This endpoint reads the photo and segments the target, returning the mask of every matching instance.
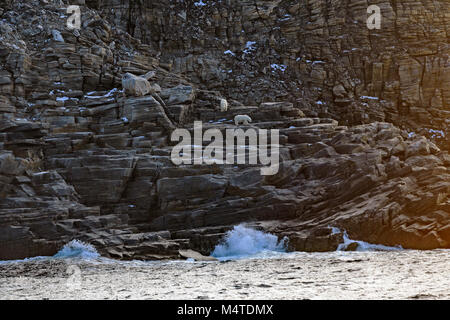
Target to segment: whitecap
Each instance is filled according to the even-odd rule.
[[[74,258],[91,259],[95,259],[100,257],[100,255],[95,248],[91,245],[78,240],[73,240],[66,244],[58,253],[53,256],[55,258]]]
[[[357,243],[358,245],[355,251],[396,251],[403,250],[403,249],[400,245],[395,247],[382,245],[378,244],[372,244],[364,241],[354,240],[350,239],[346,231],[344,231],[343,234],[343,243],[339,244],[337,250],[338,251],[345,251],[349,245],[353,243]],[[334,227],[332,227],[332,234],[341,233],[341,229]]]
[[[218,244],[211,255],[221,260],[226,260],[253,257],[268,257],[275,253],[285,253],[287,248],[287,243],[288,239],[285,237],[279,241],[277,236],[272,234],[249,228],[239,224],[227,233],[222,243]]]

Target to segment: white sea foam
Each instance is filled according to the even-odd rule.
[[[394,251],[403,250],[402,246],[398,246],[394,247],[376,244],[373,244],[362,241],[354,240],[350,239],[346,231],[344,231],[343,234],[343,243],[339,244],[337,251],[345,251],[348,246],[353,243],[357,243],[359,245],[358,246],[355,251]],[[333,227],[332,228],[332,234],[340,233],[341,231],[339,228]]]
[[[273,253],[282,253],[286,252],[287,242],[287,238],[282,239],[279,241],[277,236],[240,225],[235,227],[227,233],[222,243],[217,245],[211,255],[221,260],[244,258],[255,256],[269,256]]]
[[[48,259],[48,257],[42,256],[36,256],[38,257],[24,258],[26,259],[12,260],[2,260],[0,261],[0,265],[5,264],[21,263],[25,262],[29,262],[43,260]]]
[[[92,245],[83,242],[78,240],[73,240],[66,244],[53,258],[74,258],[91,259],[95,259],[100,257],[100,255]]]
[[[73,240],[68,243],[57,253],[53,256],[39,256],[27,258],[19,260],[14,260],[0,261],[0,264],[6,264],[17,263],[30,262],[42,260],[60,259],[72,258],[91,259],[97,259],[102,257],[100,255],[92,245],[83,242],[78,240]],[[101,258],[106,261],[108,259]]]

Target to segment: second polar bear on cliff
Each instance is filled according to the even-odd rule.
[[[236,127],[237,126],[242,123],[244,125],[250,125],[248,124],[252,122],[252,119],[247,115],[236,115],[234,119],[235,123]]]

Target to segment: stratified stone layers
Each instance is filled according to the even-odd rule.
[[[82,7],[82,29],[74,32],[65,28],[65,9],[51,3],[32,1],[25,3],[4,3],[1,10],[0,83],[0,260],[53,254],[66,242],[76,238],[91,243],[104,255],[124,259],[151,259],[178,258],[180,249],[195,249],[207,255],[228,229],[243,222],[290,238],[291,249],[310,251],[335,250],[343,234],[333,234],[331,226],[347,231],[351,238],[377,243],[423,249],[450,247],[450,222],[448,137],[439,138],[447,117],[445,63],[439,63],[426,79],[427,69],[414,69],[411,65],[446,55],[441,33],[425,38],[417,29],[420,24],[431,25],[447,18],[441,15],[448,4],[439,1],[424,7],[421,3],[396,4],[395,27],[405,31],[389,35],[387,29],[368,31],[358,13],[365,11],[364,2],[350,2],[345,9],[339,0],[322,6],[320,1],[293,3],[281,1],[256,8],[254,3],[225,1],[202,7],[171,7],[162,2],[145,1],[148,8],[136,5],[130,12],[137,26],[132,28],[124,4],[117,6],[114,15],[102,7],[103,19],[96,10]],[[172,162],[170,134],[174,127],[193,129],[193,120],[202,120],[205,128],[234,129],[233,118],[239,114],[250,115],[254,129],[280,129],[280,172],[274,176],[262,177],[258,166],[201,165],[175,167]],[[123,74],[146,75],[150,72],[151,94],[140,97],[123,95],[121,86]],[[425,85],[440,90],[442,105],[420,105],[425,97]],[[409,18],[399,19],[411,7],[417,8],[407,17],[424,16],[412,27]],[[421,128],[435,128],[433,142],[422,136]],[[225,97],[229,102],[228,112],[220,112],[220,102]],[[417,50],[425,50],[434,44],[436,51],[418,56]],[[213,33],[219,39],[231,39],[214,45]],[[396,40],[389,48],[385,42],[389,36]],[[417,72],[422,76],[419,85],[414,85]],[[443,113],[430,119],[432,109]],[[389,51],[392,60],[380,59]],[[421,117],[413,116],[412,110],[420,110]],[[195,34],[202,34],[201,40],[191,40]],[[392,7],[381,4],[384,14]],[[438,12],[431,19],[427,11]],[[360,125],[346,125],[376,121]],[[399,85],[388,86],[393,81]]]

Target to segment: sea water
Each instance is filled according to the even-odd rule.
[[[287,240],[241,225],[228,232],[222,242],[218,244],[211,254],[220,260],[216,262],[197,262],[190,260],[162,262],[118,261],[101,257],[92,245],[75,240],[67,244],[54,257],[39,257],[18,261],[0,262],[0,299],[450,299],[450,250],[436,250],[428,251],[404,250],[400,247],[389,247],[353,240],[344,232],[340,250],[344,250],[349,243],[358,242],[357,252],[340,251],[321,253],[287,252]]]

